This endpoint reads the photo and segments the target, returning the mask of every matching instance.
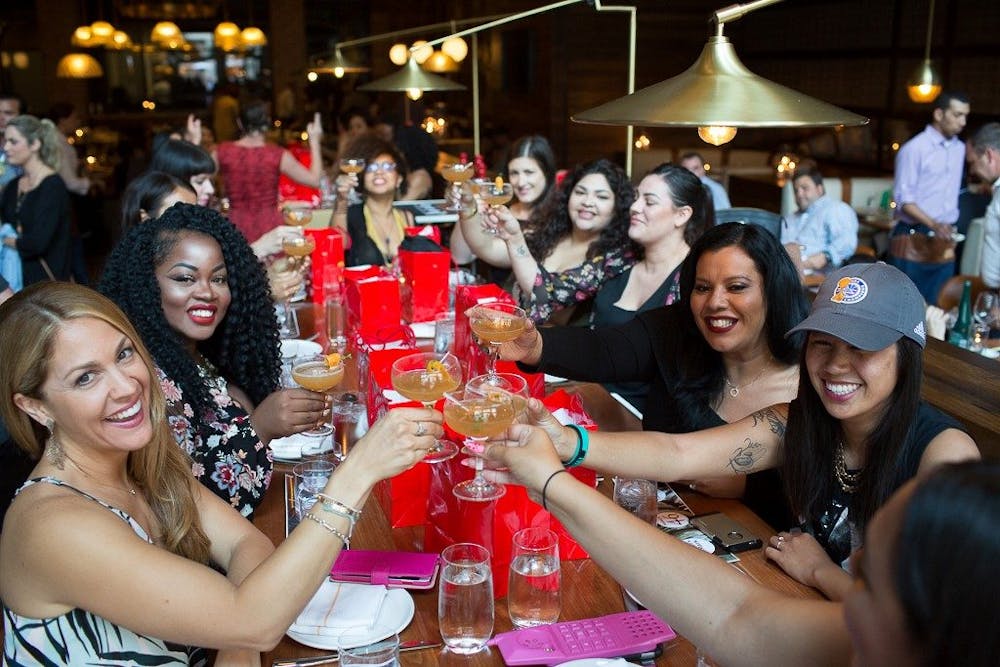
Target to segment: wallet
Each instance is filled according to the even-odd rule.
[[[439,557],[437,553],[374,551],[376,550],[342,550],[331,570],[330,579],[334,581],[380,585],[390,588],[429,589],[434,586],[439,567]]]

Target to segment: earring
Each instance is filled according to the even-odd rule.
[[[45,426],[49,432],[49,437],[46,443],[45,452],[46,457],[56,468],[61,470],[64,468],[65,454],[59,441],[54,432],[55,422],[50,419],[46,422]]]

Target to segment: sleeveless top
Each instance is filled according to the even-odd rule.
[[[216,148],[220,172],[224,182],[226,194],[230,201],[229,218],[251,244],[266,232],[284,223],[278,207],[278,188],[280,173],[280,162],[285,149],[273,144],[267,144],[261,147],[248,148],[233,142],[223,142]]]
[[[389,257],[384,243],[378,240],[369,214],[362,203],[347,207],[347,223],[348,233],[351,238],[351,248],[345,252],[345,265],[349,267],[369,264],[377,266],[383,266],[391,263],[393,258]],[[393,209],[394,223],[399,226],[405,239],[406,217],[401,211]]]
[[[206,665],[206,657],[203,649],[185,646],[136,633],[85,610],[77,608],[54,618],[38,619],[21,616],[3,605],[4,621],[4,641],[3,664],[12,666],[95,665],[109,666],[142,665]],[[47,483],[69,489],[99,504],[128,524],[140,539],[152,544],[151,540],[141,525],[126,512],[107,503],[58,479],[46,476],[27,480],[16,493],[37,483]]]

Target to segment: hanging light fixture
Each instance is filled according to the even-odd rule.
[[[240,42],[245,47],[261,47],[267,45],[267,38],[263,31],[258,27],[250,26],[242,30],[240,34]]]
[[[739,127],[812,127],[868,124],[868,119],[765,79],[749,71],[739,59],[733,46],[723,34],[725,24],[759,8],[773,4],[781,0],[758,0],[744,5],[734,5],[715,11],[716,34],[710,38],[699,58],[688,70],[670,79],[572,116],[575,122],[609,125],[635,125],[659,127],[698,127],[701,138],[718,146],[732,139]]]
[[[431,72],[440,73],[458,72],[460,68],[457,62],[450,56],[442,50],[438,51],[434,51],[430,57],[423,63],[423,68]]]
[[[160,44],[168,42],[172,40],[179,40],[181,37],[181,32],[179,28],[175,23],[168,21],[163,21],[155,24],[150,35],[150,40],[155,43]]]
[[[464,39],[460,37],[448,37],[441,45],[440,50],[449,56],[457,63],[463,61],[468,53],[468,46]],[[454,34],[457,30],[457,23],[452,20],[451,31]]]
[[[428,60],[433,53],[433,47],[426,46],[426,40],[418,40],[413,43],[411,47],[412,51],[412,57],[418,64],[423,65],[426,60]]]
[[[103,76],[103,70],[99,62],[94,58],[88,54],[80,53],[70,53],[61,58],[57,65],[56,76],[60,78],[69,78],[78,79],[97,78]]]
[[[396,43],[389,49],[389,57],[391,62],[396,65],[399,66],[405,65],[409,58],[409,48],[403,43]]]
[[[91,27],[88,25],[81,25],[75,29],[71,39],[71,46],[88,48],[96,45]]]
[[[213,35],[215,46],[223,51],[230,51],[234,50],[239,46],[241,32],[239,28],[236,24],[229,21],[222,21],[215,27]]]
[[[928,103],[934,101],[943,88],[939,77],[930,60],[930,53],[935,5],[935,0],[930,0],[924,56],[922,63],[916,68],[907,83],[907,91],[911,100],[917,103]]]

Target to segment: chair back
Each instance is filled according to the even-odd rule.
[[[716,225],[731,222],[739,222],[745,224],[753,224],[765,228],[776,238],[780,240],[781,234],[782,216],[776,213],[762,209],[746,207],[739,207],[716,211]]]
[[[943,310],[948,311],[958,306],[961,300],[964,283],[967,280],[971,282],[971,299],[974,304],[980,292],[987,290],[988,288],[980,277],[976,275],[956,275],[946,281],[939,292],[937,306]]]
[[[985,234],[985,218],[981,217],[971,220],[967,230],[959,268],[960,274],[971,275],[980,275],[982,267],[982,257]]]

